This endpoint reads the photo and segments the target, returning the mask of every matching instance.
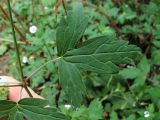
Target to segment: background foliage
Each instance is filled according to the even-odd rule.
[[[65,2],[65,6],[68,14],[66,22],[60,18],[66,19],[65,11],[61,5],[58,9],[56,16],[53,12],[53,7],[56,5],[57,1],[45,0],[29,0],[31,1],[12,0],[12,10],[14,17],[15,26],[17,27],[16,33],[19,41],[22,61],[27,57],[27,62],[23,62],[23,71],[26,77],[39,66],[50,60],[57,58],[57,54],[64,57],[60,61],[53,64],[49,64],[30,79],[28,83],[32,88],[49,101],[50,106],[55,106],[66,115],[72,118],[72,120],[98,120],[102,119],[119,120],[141,120],[145,119],[152,120],[156,120],[160,119],[159,109],[160,109],[159,95],[160,88],[159,84],[160,80],[160,34],[160,15],[159,0],[99,0],[92,0],[82,1],[84,8],[84,14],[81,7],[77,8],[75,2],[70,0]],[[17,70],[16,61],[16,57],[12,40],[11,31],[9,21],[5,12],[7,13],[7,5],[5,0],[0,0],[0,18],[0,55],[8,57],[9,74],[18,79],[19,74]],[[100,61],[111,61],[106,64],[102,62],[97,63],[96,61],[89,62],[94,58],[90,58],[97,49],[96,53],[109,52],[112,54],[95,57]],[[36,33],[30,33],[29,28],[34,25],[37,27]],[[71,79],[70,83],[65,83],[64,79]],[[133,53],[132,51],[141,51],[142,54]],[[78,100],[73,103],[69,101],[76,98]],[[4,90],[1,91],[2,97],[4,99]],[[67,92],[71,94],[68,101]],[[127,53],[124,54],[120,54],[119,50]],[[63,31],[67,31],[66,35],[62,35]],[[149,112],[149,117],[146,117],[146,112]],[[78,22],[84,24],[79,27]],[[69,109],[65,105],[69,105],[72,104]],[[77,38],[75,46],[74,38]],[[73,8],[76,12],[70,11]],[[73,31],[78,32],[73,35]],[[78,55],[84,55],[88,55],[84,57]],[[93,66],[99,69],[93,69]],[[100,68],[104,66],[103,71]],[[62,40],[63,37],[66,45]],[[68,43],[69,40],[74,42]],[[74,73],[75,77],[71,77]],[[69,91],[67,87],[71,87]],[[126,55],[128,58],[124,59]],[[77,108],[74,106],[80,106]],[[77,84],[75,78],[78,82]],[[77,90],[79,94],[76,93]]]

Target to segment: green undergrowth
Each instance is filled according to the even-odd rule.
[[[160,96],[160,22],[160,4],[159,0],[144,0],[140,1],[130,0],[123,0],[119,1],[113,0],[85,0],[81,3],[77,3],[76,0],[66,1],[57,8],[57,14],[53,13],[53,8],[57,5],[57,1],[47,0],[28,0],[26,1],[16,0],[11,2],[14,24],[20,32],[15,29],[20,49],[23,72],[26,77],[30,76],[32,72],[49,61],[53,61],[42,68],[28,80],[28,85],[46,99],[48,103],[44,105],[39,105],[45,101],[34,99],[23,99],[17,104],[10,101],[4,101],[0,102],[0,116],[11,116],[16,120],[26,118],[29,120],[34,120],[34,114],[41,120],[48,120],[52,119],[59,120],[69,119],[74,120],[160,120],[160,104],[159,100]],[[9,74],[20,80],[17,67],[16,52],[15,54],[9,21],[3,12],[0,12],[0,41],[0,56],[6,55],[8,58]],[[0,91],[0,98],[6,98],[3,87]],[[6,13],[8,12],[6,2],[1,4]],[[49,104],[52,107],[45,110],[44,107]],[[9,108],[14,111],[3,112]],[[7,102],[11,106],[2,106]],[[38,117],[38,111],[41,113]]]

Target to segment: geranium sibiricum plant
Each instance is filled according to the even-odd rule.
[[[53,62],[57,62],[58,64],[59,78],[59,82],[62,89],[67,99],[67,103],[70,105],[66,107],[69,108],[71,107],[76,108],[80,107],[83,103],[83,99],[87,92],[83,79],[81,72],[84,71],[89,71],[94,72],[100,74],[114,74],[118,73],[121,69],[120,64],[132,63],[132,61],[138,59],[141,53],[139,48],[134,45],[129,45],[127,41],[117,40],[113,37],[108,35],[95,37],[91,39],[80,41],[88,25],[89,19],[85,14],[83,10],[83,7],[81,3],[76,3],[73,9],[67,12],[66,16],[62,18],[57,29],[56,38],[57,52],[58,50],[57,58],[49,61],[44,64],[45,65],[40,66],[37,70],[33,71],[27,79],[28,81],[32,77],[44,67],[49,64],[53,64]],[[10,0],[8,0],[8,7],[10,15],[10,18],[13,36],[17,55],[17,59],[21,76],[22,85],[27,91],[31,98],[23,99],[17,103],[10,101],[5,101],[7,100],[0,101],[0,117],[7,117],[12,120],[23,120],[24,118],[28,120],[66,120],[71,119],[59,112],[57,108],[46,107],[48,104],[46,100],[32,98],[32,95],[28,89],[23,75],[22,68],[19,55],[19,51],[14,30],[14,28],[10,4]],[[37,26],[31,26],[30,32],[34,34],[37,30]]]

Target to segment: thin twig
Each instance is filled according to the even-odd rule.
[[[18,83],[14,84],[4,83],[5,84],[0,84],[0,87],[14,87],[23,86],[23,84],[22,83]]]
[[[6,39],[0,38],[0,43],[5,42],[12,43],[15,42],[9,39]],[[16,43],[25,45],[27,43],[21,42],[23,41],[19,41]]]
[[[61,93],[61,91],[58,91],[55,95],[55,104],[58,109],[59,105],[58,103]]]
[[[29,43],[27,42],[25,37],[22,32],[18,29],[16,25],[14,25],[14,27],[17,33],[18,33],[24,43],[25,42],[27,44]],[[0,9],[3,14],[4,14],[5,18],[9,20],[10,19],[8,14],[2,6],[0,3]]]
[[[10,20],[12,31],[13,38],[16,51],[16,55],[17,57],[18,63],[20,74],[21,80],[23,84],[23,86],[31,98],[32,97],[33,97],[26,84],[25,79],[24,81],[23,77],[24,79],[23,74],[20,58],[20,55],[18,46],[15,33],[13,20],[12,15],[10,3],[10,0],[7,0],[9,12]]]
[[[63,0],[62,0],[62,4],[66,15],[67,15],[67,10],[65,5],[65,1]]]
[[[145,39],[150,39],[148,43],[148,45],[146,49],[145,50],[144,54],[147,56],[150,51],[152,44],[152,39],[153,41],[152,36],[150,33],[149,35],[147,35]]]
[[[134,92],[131,88],[127,80],[125,81],[129,90],[129,91],[133,97],[137,100],[138,100],[138,99]]]
[[[62,58],[63,57],[58,57],[58,58],[51,60],[47,62],[38,68],[29,75],[26,79],[27,80],[28,80],[34,76],[36,74],[43,68],[47,65],[58,60]]]
[[[62,4],[63,0],[58,0],[58,1],[53,9],[53,11],[57,16],[57,12],[60,5]]]
[[[24,30],[26,33],[27,31],[27,30],[24,25],[22,21],[20,20],[19,15],[16,13],[17,12],[12,9],[12,11],[17,20]]]

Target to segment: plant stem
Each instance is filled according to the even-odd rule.
[[[4,87],[8,88],[9,87],[20,87],[24,85],[2,85],[4,86],[0,86],[0,87],[4,88]]]
[[[51,60],[47,62],[38,68],[29,75],[26,79],[27,80],[28,80],[41,70],[41,69],[50,63],[54,62],[62,58],[63,57],[58,57],[58,58]]]
[[[13,43],[15,42],[9,39],[6,39],[0,38],[0,45],[2,42]],[[25,45],[25,43],[20,41],[16,43],[21,44]]]
[[[1,82],[0,85],[0,87],[12,87],[23,86],[23,83],[18,83],[12,82],[8,83],[7,81],[7,83],[3,82],[5,83]]]
[[[67,15],[67,10],[65,5],[65,1],[63,0],[62,0],[62,4],[66,15]]]
[[[21,64],[19,50],[16,38],[14,27],[14,23],[13,22],[11,8],[10,4],[10,0],[7,0],[8,4],[9,15],[10,17],[10,21],[12,29],[12,33],[15,47],[16,51],[17,61],[18,59],[18,65],[20,73],[21,80],[23,84],[23,86],[31,98],[32,97],[33,97],[26,84],[25,80],[23,79],[24,77],[23,78],[23,73]]]

